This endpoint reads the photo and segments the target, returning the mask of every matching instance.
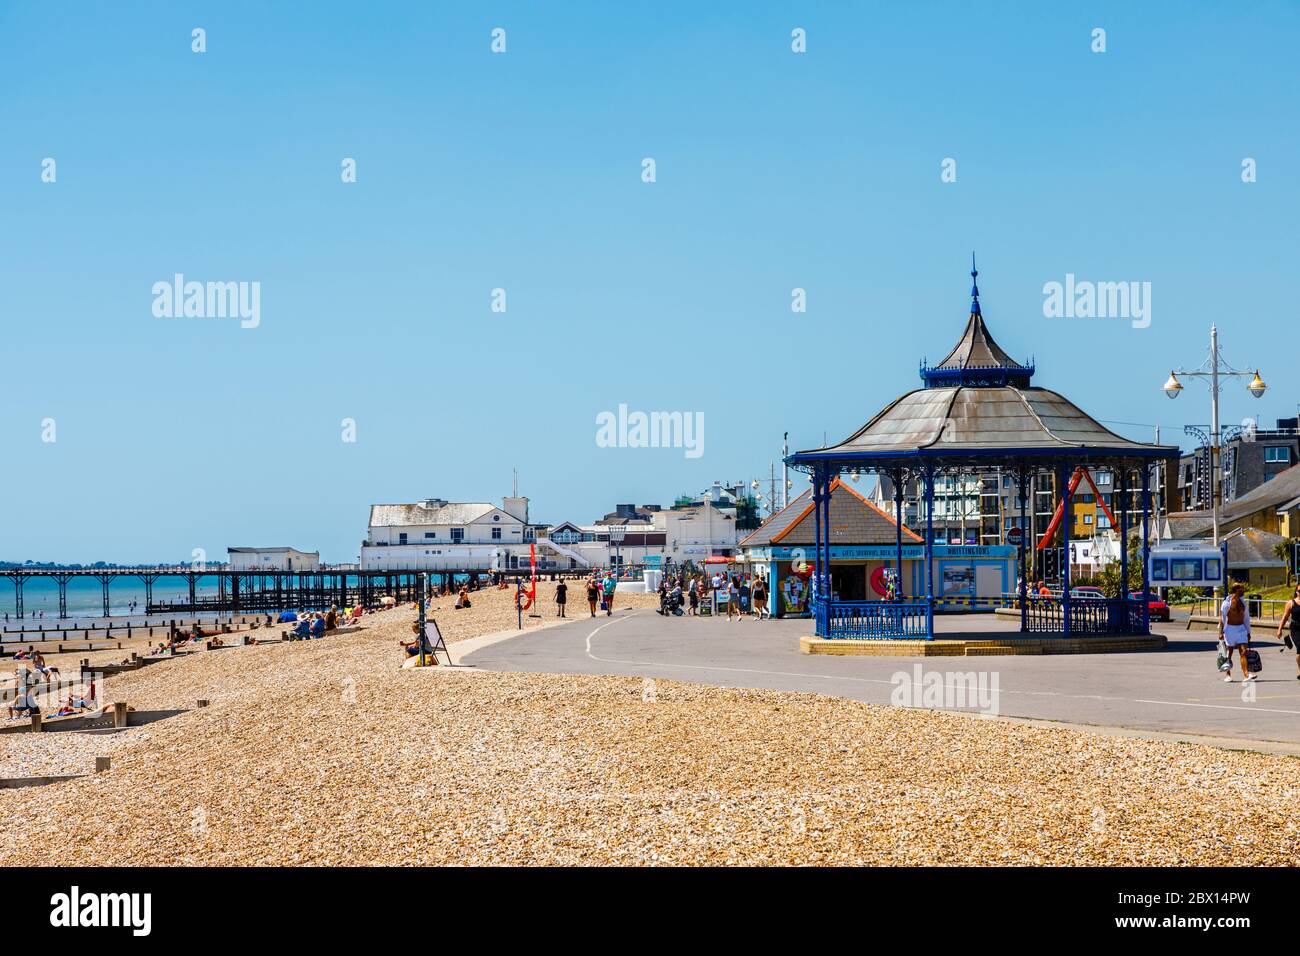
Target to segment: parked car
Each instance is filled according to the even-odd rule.
[[[1148,593],[1144,595],[1140,592],[1136,592],[1131,596],[1139,601],[1145,597],[1148,603],[1148,609],[1149,619],[1167,622],[1171,620],[1171,612],[1168,604],[1156,594]]]
[[[1100,588],[1092,586],[1081,586],[1072,588],[1070,593],[1072,599],[1101,600],[1105,600],[1105,594]]]

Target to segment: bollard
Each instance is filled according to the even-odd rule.
[[[110,771],[111,762],[111,758],[106,756],[95,757],[95,773],[101,773]]]
[[[209,699],[197,699],[196,703],[197,707],[202,708],[206,708],[209,704]]]
[[[126,702],[115,702],[113,705],[114,728],[125,728],[127,725],[127,720],[128,714]]]
[[[42,732],[42,715],[38,712],[31,713],[31,730],[34,732]]]
[[[61,654],[63,653],[63,647],[62,643],[57,644],[57,649],[56,653]]]

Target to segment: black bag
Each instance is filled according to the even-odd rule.
[[[1262,671],[1262,661],[1258,652],[1251,648],[1246,649],[1247,668],[1250,673],[1258,673]]]

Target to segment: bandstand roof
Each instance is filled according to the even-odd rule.
[[[921,366],[925,386],[897,398],[846,439],[834,445],[797,452],[786,461],[805,466],[821,463],[850,467],[886,468],[924,461],[937,465],[985,461],[1005,464],[1010,460],[1042,463],[1080,464],[1090,460],[1148,459],[1178,457],[1179,448],[1131,441],[1109,430],[1061,394],[1029,384],[1035,366],[1016,362],[995,342],[981,315],[977,286],[973,285],[970,317],[958,343],[938,366]]]

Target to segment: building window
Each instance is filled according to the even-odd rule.
[[[398,543],[403,545],[408,543],[408,537],[407,533],[399,533],[399,541]]]
[[[1272,446],[1264,448],[1264,461],[1267,463],[1289,463],[1290,457],[1290,449],[1286,446]]]
[[[1085,525],[1091,525],[1093,522],[1093,515],[1083,515],[1083,521]]]
[[[423,536],[427,539],[432,539],[436,538],[436,532],[425,532]]]
[[[491,534],[492,540],[501,540],[501,531],[500,527],[493,527],[491,530]]]
[[[464,536],[464,528],[452,528],[450,532],[451,536],[451,540],[453,544],[458,544],[463,542]]]

